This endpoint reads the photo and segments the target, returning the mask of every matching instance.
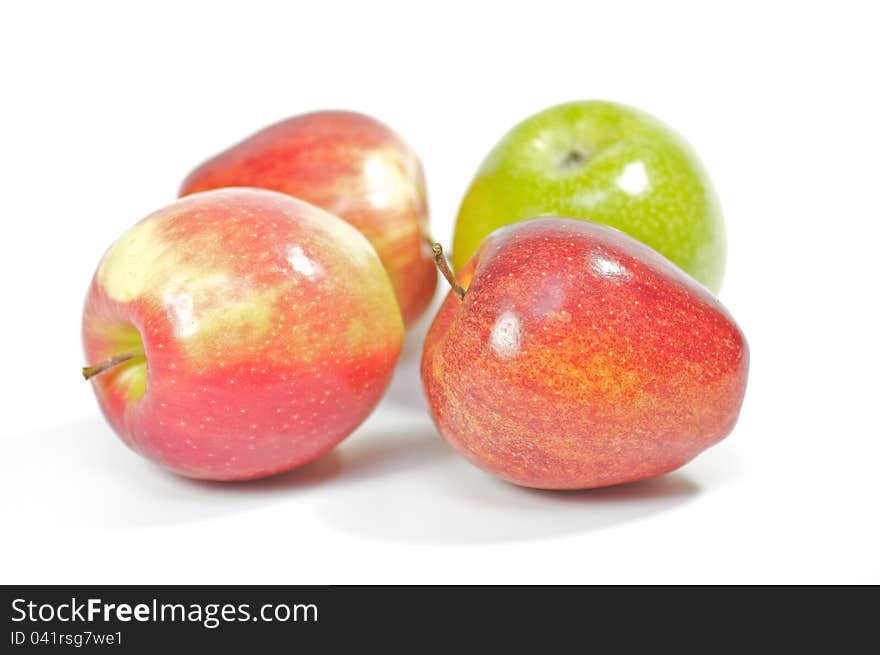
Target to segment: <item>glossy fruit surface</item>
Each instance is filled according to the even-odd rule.
[[[201,165],[189,175],[182,185],[180,195],[224,187],[258,187],[282,192],[304,200],[346,220],[364,234],[376,249],[392,281],[405,322],[409,324],[425,310],[436,288],[436,272],[424,236],[428,230],[428,213],[425,182],[421,164],[413,149],[387,126],[369,116],[349,111],[320,111],[290,118],[266,128]]]
[[[656,250],[713,291],[720,289],[725,264],[725,237],[721,211],[710,180],[694,152],[680,136],[648,114],[620,104],[598,101],[583,101],[554,106],[527,119],[509,131],[483,161],[460,207],[455,229],[452,258],[456,270],[463,265],[489,233],[502,225],[540,216],[555,215],[584,219],[616,227]]]
[[[450,291],[427,335],[423,351],[422,377],[427,399],[439,431],[461,454],[482,468],[516,484],[547,489],[590,488],[638,480],[674,470],[732,431],[743,399],[748,367],[748,348],[743,335],[727,311],[704,287],[652,250],[617,230],[575,219],[545,218],[512,224],[493,233],[457,276],[466,291],[462,301]]]
[[[313,206],[279,193],[255,189],[226,189],[192,195],[148,216],[125,233],[103,256],[87,293],[82,325],[86,361],[92,365],[129,357],[90,379],[105,417],[126,444],[143,455],[185,476],[221,480],[249,479],[288,470],[316,458],[342,440],[371,412],[389,381],[401,347],[403,326],[390,282],[373,248],[357,229]]]

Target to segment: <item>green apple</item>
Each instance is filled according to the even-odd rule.
[[[676,133],[652,116],[628,106],[604,101],[581,101],[554,106],[528,118],[510,130],[492,150],[481,165],[461,205],[455,226],[452,261],[456,270],[464,265],[487,235],[500,226],[539,216],[558,215],[588,220],[616,227],[655,249],[715,293],[722,281],[725,257],[724,227],[720,207],[706,171],[689,145]]]

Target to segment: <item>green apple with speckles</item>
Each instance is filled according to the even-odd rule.
[[[456,221],[452,258],[455,269],[464,265],[487,235],[500,226],[539,216],[556,215],[584,219],[618,228],[655,249],[715,293],[720,288],[725,262],[725,242],[723,220],[719,204],[708,176],[693,150],[682,137],[651,115],[624,105],[602,101],[581,101],[554,106],[528,118],[507,133],[484,160],[464,198]]]

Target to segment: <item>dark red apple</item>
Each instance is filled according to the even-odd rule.
[[[490,235],[459,274],[460,287],[448,295],[425,340],[421,376],[432,413],[441,434],[471,462],[513,483],[545,489],[582,489],[628,482],[663,474],[679,467],[730,433],[737,419],[746,386],[749,353],[744,336],[728,312],[710,292],[656,252],[618,230],[578,220],[545,217],[503,227]]]

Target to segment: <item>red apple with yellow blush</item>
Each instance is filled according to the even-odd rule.
[[[125,443],[142,455],[184,476],[216,480],[240,480],[260,477],[291,469],[319,457],[353,431],[373,410],[389,381],[402,345],[403,324],[388,276],[370,243],[351,225],[309,204],[280,193],[257,189],[225,189],[191,195],[148,216],[125,233],[102,257],[88,291],[81,325],[87,366],[84,372],[108,421]]]
[[[506,226],[492,233],[454,279],[438,246],[434,246],[438,261],[453,286],[426,336],[421,367],[423,385],[436,425],[447,441],[474,464],[515,484],[544,489],[584,489],[634,481],[673,471],[728,435],[734,427],[744,395],[748,366],[746,339],[728,312],[710,292],[652,249],[615,229],[574,219],[539,218]]]
[[[180,195],[224,187],[258,187],[286,193],[320,207],[350,223],[363,233],[374,246],[392,281],[405,323],[410,324],[425,310],[435,291],[437,275],[425,236],[429,227],[425,180],[421,164],[414,150],[386,125],[366,115],[347,111],[320,111],[290,118],[266,128],[204,163],[192,172],[182,184]]]

